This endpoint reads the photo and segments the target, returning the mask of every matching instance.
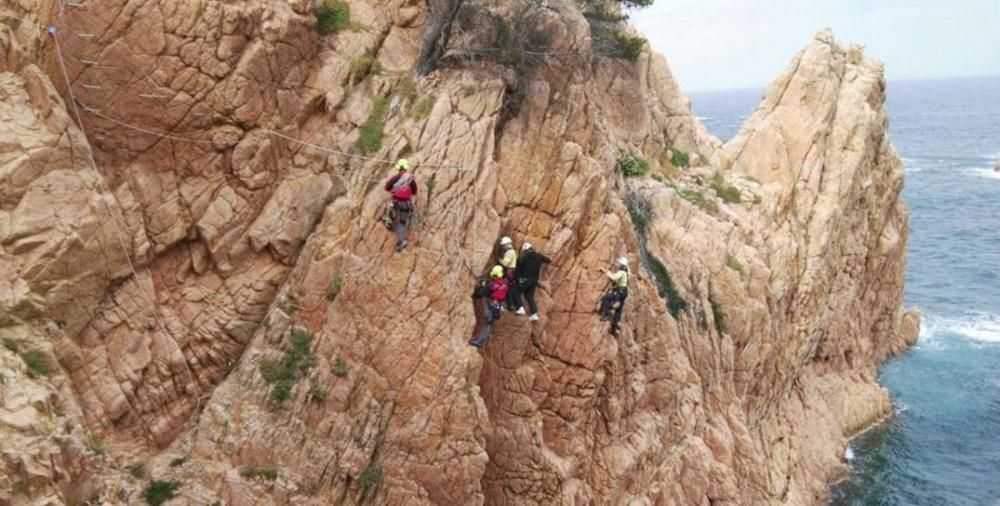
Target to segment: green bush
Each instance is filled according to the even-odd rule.
[[[270,481],[276,480],[279,474],[277,469],[273,468],[247,467],[240,470],[240,475],[245,478],[251,479],[258,478],[263,478]]]
[[[337,358],[331,370],[334,375],[338,377],[346,377],[348,374],[348,367],[345,361],[341,358]]]
[[[725,202],[731,204],[741,202],[742,195],[740,190],[734,186],[725,183],[721,176],[717,175],[713,179],[711,186],[717,195]]]
[[[690,158],[688,154],[676,148],[671,148],[671,164],[679,168],[687,168],[690,164]]]
[[[388,102],[385,98],[379,97],[374,100],[371,112],[367,120],[360,128],[360,136],[357,142],[357,146],[364,154],[371,154],[380,150],[382,146],[383,135],[383,131],[389,108]]]
[[[620,155],[618,161],[619,168],[625,177],[645,176],[649,174],[651,170],[651,167],[649,161],[641,158],[637,158],[627,153],[622,152]]]
[[[700,192],[693,189],[685,188],[680,190],[679,191],[679,195],[685,200],[691,203],[700,207],[704,205],[706,201],[704,195]]]
[[[726,262],[727,267],[742,274],[743,272],[743,266],[738,259],[732,256],[728,256]]]
[[[647,40],[641,37],[633,37],[625,34],[619,30],[605,27],[601,28],[592,27],[592,37],[594,41],[594,48],[597,53],[607,57],[624,59],[633,62],[637,61],[641,54]]]
[[[328,35],[333,34],[350,27],[350,6],[347,1],[341,0],[327,0],[316,10],[317,26],[318,31],[323,35]]]
[[[436,95],[427,95],[416,104],[411,111],[411,115],[414,119],[423,120],[427,118],[433,109],[437,99]]]
[[[182,485],[177,481],[164,481],[156,480],[149,483],[144,492],[143,496],[146,502],[152,506],[158,506],[171,499],[177,496],[176,490]]]
[[[29,377],[34,378],[41,376],[47,376],[51,371],[51,364],[49,356],[45,352],[35,349],[37,350],[31,350],[22,355],[22,359],[27,367]]]
[[[337,276],[338,277],[333,278],[328,286],[326,293],[326,299],[331,302],[335,301],[341,290],[343,281],[341,277]]]
[[[322,387],[315,384],[311,386],[309,394],[309,399],[313,402],[319,404],[325,402],[327,398],[327,394],[326,390]]]
[[[176,467],[180,466],[184,464],[189,460],[188,457],[179,457],[171,460],[170,464],[169,462],[170,467]]]
[[[136,463],[126,467],[126,469],[132,477],[138,479],[143,479],[146,475],[145,463]]]
[[[656,282],[658,294],[667,302],[668,311],[675,319],[688,308],[688,303],[681,297],[669,273],[664,265],[654,255],[648,255],[648,266]]]
[[[373,465],[367,468],[361,475],[360,482],[362,489],[366,491],[373,487],[378,485],[382,481],[383,475],[381,468],[377,466]]]

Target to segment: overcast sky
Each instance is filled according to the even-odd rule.
[[[646,35],[654,49],[665,55],[684,91],[754,87],[763,87],[787,67],[794,55],[823,27],[831,27],[840,43],[858,42],[866,46],[866,53],[884,61],[888,79],[909,79],[987,75],[1000,75],[1000,0],[657,0],[652,7],[631,12],[631,22]]]

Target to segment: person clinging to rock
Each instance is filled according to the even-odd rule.
[[[407,226],[413,211],[413,202],[418,190],[417,183],[413,176],[409,173],[410,165],[409,161],[405,159],[399,159],[394,166],[396,173],[389,178],[384,185],[384,189],[391,194],[391,200],[388,206],[386,215],[383,219],[383,223],[389,230],[393,230],[394,220],[397,239],[397,251],[404,249],[407,244]]]
[[[506,304],[507,309],[513,311],[522,316],[526,314],[521,302],[517,284],[516,274],[517,262],[518,262],[517,253],[513,246],[513,240],[509,237],[505,236],[500,239],[500,256],[499,263],[503,267],[505,278],[509,287]]]
[[[489,274],[490,279],[485,288],[487,300],[484,309],[484,321],[483,326],[477,336],[473,339],[469,341],[469,344],[478,348],[484,346],[496,321],[500,320],[501,314],[501,307],[507,297],[508,291],[508,286],[504,277],[504,267],[497,265],[491,269]]]
[[[534,293],[539,281],[540,272],[543,265],[552,262],[548,257],[534,250],[530,243],[525,242],[522,246],[522,253],[515,269],[518,293],[527,302],[530,313],[529,320],[533,322],[539,320],[537,305],[535,300]]]
[[[617,333],[625,301],[628,295],[629,269],[628,258],[622,255],[612,267],[611,270],[601,268],[600,270],[608,279],[611,284],[611,289],[601,298],[601,321],[606,321],[611,320],[611,327],[612,333]],[[611,307],[616,303],[618,304],[615,309],[613,317],[610,314]]]

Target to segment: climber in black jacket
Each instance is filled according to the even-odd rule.
[[[525,242],[522,247],[522,254],[518,261],[515,272],[520,293],[526,300],[531,314],[529,320],[533,322],[539,320],[538,312],[534,294],[542,266],[547,263],[551,262],[550,258],[533,250],[532,244]]]

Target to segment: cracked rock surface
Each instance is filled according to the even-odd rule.
[[[840,458],[848,437],[891,414],[888,394],[876,384],[876,365],[915,341],[920,315],[901,310],[907,228],[902,165],[888,137],[882,64],[820,32],[776,81],[735,139],[723,144],[700,125],[661,56],[644,50],[636,62],[607,56],[577,2],[349,1],[350,27],[319,36],[311,1],[90,0],[83,9],[48,1],[16,0],[0,7],[0,392],[0,504],[140,504],[149,479],[179,481],[177,504],[567,504],[677,505],[818,504],[846,468]],[[492,264],[498,237],[507,234],[553,257],[537,294],[542,320],[534,323],[506,312],[482,351],[467,345],[482,310],[468,298],[474,278]],[[387,203],[381,185],[398,156],[414,161],[419,222],[402,254],[380,221]],[[622,254],[633,260],[633,278],[621,333],[612,337],[593,311],[604,284],[596,270]],[[649,161],[651,175],[624,179],[618,161],[626,154]],[[495,51],[511,35],[529,45]],[[56,40],[44,31],[55,20]]]

